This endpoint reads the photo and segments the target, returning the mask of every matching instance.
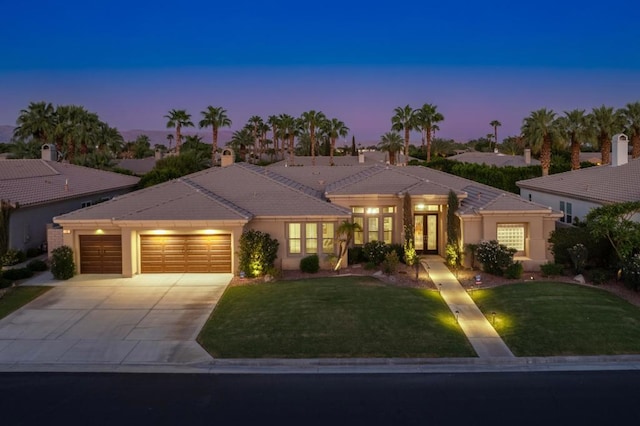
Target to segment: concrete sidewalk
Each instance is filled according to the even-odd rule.
[[[469,295],[466,290],[444,264],[444,259],[438,256],[426,256],[421,258],[422,266],[428,270],[431,279],[435,285],[439,287],[442,298],[448,305],[453,315],[457,317],[460,326],[480,358],[514,358],[513,354]]]

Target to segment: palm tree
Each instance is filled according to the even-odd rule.
[[[281,114],[279,117],[280,124],[280,128],[283,139],[283,149],[284,147],[284,140],[288,141],[287,143],[289,152],[289,156],[288,165],[293,166],[294,164],[294,147],[295,137],[298,135],[300,127],[299,125],[299,121],[293,117],[287,114]]]
[[[353,239],[355,232],[362,231],[362,227],[358,223],[345,220],[338,227],[336,231],[338,236],[344,238],[340,238],[339,250],[338,259],[334,268],[335,272],[339,270],[341,266],[342,260],[346,253]]]
[[[305,128],[309,133],[310,139],[310,148],[312,160],[312,165],[315,165],[315,156],[316,134],[316,129],[327,119],[325,115],[321,112],[316,112],[315,110],[311,110],[306,112],[303,112],[300,118],[302,123]]]
[[[542,175],[546,177],[549,173],[551,158],[551,146],[555,130],[554,123],[556,114],[551,110],[544,108],[532,112],[529,117],[525,118],[521,129],[523,134],[531,145],[541,145],[540,154],[540,160],[542,168]]]
[[[273,136],[272,140],[274,145],[273,148],[275,153],[277,154],[280,148],[279,145],[279,140],[280,134],[279,130],[280,124],[280,117],[276,115],[272,115],[268,117],[267,123],[271,128]]]
[[[208,106],[206,110],[201,112],[202,118],[199,123],[199,128],[212,127],[212,146],[211,161],[212,165],[215,165],[217,160],[216,156],[218,149],[218,130],[222,127],[231,127],[232,122],[226,114],[227,112],[224,108],[218,107]]]
[[[172,142],[174,138],[173,134],[168,134],[166,137],[166,138],[168,141],[168,149],[170,152],[171,148]]]
[[[410,137],[410,131],[416,128],[415,119],[415,113],[409,105],[407,105],[403,108],[398,106],[394,110],[395,115],[391,118],[392,126],[392,130],[399,131],[404,131],[404,147],[405,165],[407,164],[408,158],[408,153]]]
[[[56,123],[56,112],[51,103],[41,102],[31,102],[27,109],[21,110],[16,122],[18,126],[13,130],[13,135],[18,138],[26,138],[30,137],[40,142],[41,145],[50,142],[53,135]]]
[[[332,118],[331,120],[326,120],[323,124],[323,128],[326,133],[330,139],[330,165],[333,166],[334,164],[334,154],[336,143],[336,139],[339,137],[346,137],[350,129],[341,121],[336,118]]]
[[[437,111],[437,106],[430,104],[424,104],[421,108],[415,111],[415,124],[416,128],[420,129],[423,135],[422,140],[424,148],[425,135],[426,137],[426,161],[429,162],[431,157],[431,144],[434,128],[440,122],[444,121],[444,116]]]
[[[628,103],[624,109],[621,112],[626,122],[627,131],[632,143],[632,158],[636,158],[640,157],[640,102],[635,102],[633,103]]]
[[[621,113],[615,112],[613,107],[606,107],[603,105],[598,108],[593,108],[592,112],[589,116],[590,125],[593,132],[595,134],[600,145],[602,162],[603,165],[610,164],[611,144],[611,140],[612,136],[622,130],[623,125]]]
[[[501,126],[503,124],[497,120],[493,120],[488,124],[493,127],[494,131],[494,138],[496,142],[496,146],[498,142],[498,137],[497,128]],[[490,147],[491,149],[491,146]]]
[[[179,156],[182,142],[182,136],[181,131],[182,127],[194,127],[194,125],[191,121],[191,115],[186,112],[186,110],[179,110],[171,109],[168,114],[163,117],[169,120],[168,121],[166,127],[169,128],[176,128],[176,152]]]
[[[402,138],[399,133],[395,132],[386,132],[381,138],[378,148],[383,151],[387,151],[389,154],[389,162],[392,166],[396,164],[396,153],[401,151],[403,147],[403,143]]]
[[[568,112],[566,110],[563,117],[559,117],[556,122],[560,134],[562,138],[570,143],[571,157],[571,169],[576,170],[580,168],[580,161],[581,141],[582,141],[589,137],[589,126],[587,117],[584,110],[576,109]]]
[[[247,147],[253,145],[255,140],[249,128],[245,127],[243,129],[234,132],[232,136],[231,141],[226,145],[233,149],[243,161],[246,161],[246,155]]]

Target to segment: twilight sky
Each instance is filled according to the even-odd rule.
[[[389,129],[394,107],[409,104],[416,109],[426,102],[436,104],[445,117],[438,136],[464,141],[491,133],[490,120],[502,121],[498,139],[518,133],[524,116],[544,106],[558,112],[578,108],[589,110],[602,104],[617,107],[640,100],[640,2],[629,0],[611,2],[543,0],[531,1],[502,0],[433,2],[426,0],[391,2],[327,0],[321,2],[244,0],[168,2],[41,0],[26,2],[0,0],[0,124],[14,125],[19,112],[32,101],[82,105],[119,129],[165,130],[165,115],[172,108],[188,110],[196,124],[207,105],[224,106],[233,122],[232,131],[241,128],[250,116],[286,113],[297,116],[311,108],[344,121],[359,141],[375,141]],[[411,142],[420,143],[416,133]]]

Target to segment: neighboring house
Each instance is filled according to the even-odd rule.
[[[403,201],[405,193],[410,193],[417,249],[422,253],[445,255],[447,206],[449,190],[456,191],[461,202],[459,212],[463,244],[495,239],[518,249],[518,260],[522,260],[526,269],[535,269],[550,258],[546,241],[561,213],[496,189],[432,169],[421,167],[400,167],[377,164],[367,165],[366,161],[349,166],[258,167],[245,163],[231,163],[225,167],[215,167],[113,199],[104,203],[56,217],[54,221],[64,228],[64,243],[73,247],[80,273],[120,273],[127,277],[141,273],[184,272],[238,272],[237,254],[241,233],[250,229],[266,232],[279,241],[277,267],[287,270],[298,269],[303,256],[317,253],[328,268],[327,255],[337,255],[337,227],[345,220],[358,222],[364,229],[355,235],[356,246],[373,240],[403,244]]]
[[[334,156],[334,166],[351,166],[359,164],[373,165],[374,164],[387,164],[389,161],[389,156],[387,152],[383,151],[368,151],[360,150],[357,156],[346,155]],[[312,166],[312,157],[308,156],[294,156],[294,164],[296,167],[301,166]],[[329,156],[315,156],[315,166],[330,165],[331,160]],[[289,167],[289,158],[270,165],[269,167]],[[396,165],[403,165],[405,160],[404,154],[398,152],[396,155]],[[419,159],[412,157],[408,157],[409,161]]]
[[[8,248],[23,250],[42,247],[47,240],[47,224],[52,223],[52,217],[105,201],[133,190],[140,178],[48,160],[58,157],[53,146],[45,145],[42,154],[43,159],[26,159],[4,160],[0,161],[0,199],[17,208],[11,210],[8,229]]]
[[[453,160],[465,163],[482,164],[490,166],[505,167],[503,166],[522,167],[533,165],[540,165],[539,161],[531,158],[531,151],[527,148],[522,156],[510,155],[494,152],[463,152],[446,158],[449,160]]]
[[[564,212],[559,221],[571,224],[578,220],[583,220],[591,209],[610,204],[629,201],[640,201],[640,159],[628,160],[628,138],[622,134],[613,136],[611,160],[613,164],[582,169],[525,180],[517,182],[523,199],[545,205]]]
[[[116,161],[116,165],[120,168],[129,171],[138,176],[141,176],[151,171],[155,167],[158,157],[156,156],[154,157],[149,157],[141,159],[121,159]]]

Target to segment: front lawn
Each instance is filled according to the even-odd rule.
[[[0,319],[1,319],[28,303],[39,296],[52,288],[53,287],[35,286],[19,286],[11,289],[0,299]]]
[[[640,353],[640,309],[616,296],[601,290],[572,284],[545,282],[528,282],[506,285],[490,289],[475,291],[473,297],[477,304],[491,322],[493,319],[492,312],[496,312],[495,328],[516,356],[608,355]]]
[[[245,286],[229,287],[198,337],[199,343],[216,358],[253,358],[268,357],[291,358],[340,357],[475,357],[474,351],[438,293],[432,290],[389,287],[370,277],[342,277],[338,278],[323,278]]]

